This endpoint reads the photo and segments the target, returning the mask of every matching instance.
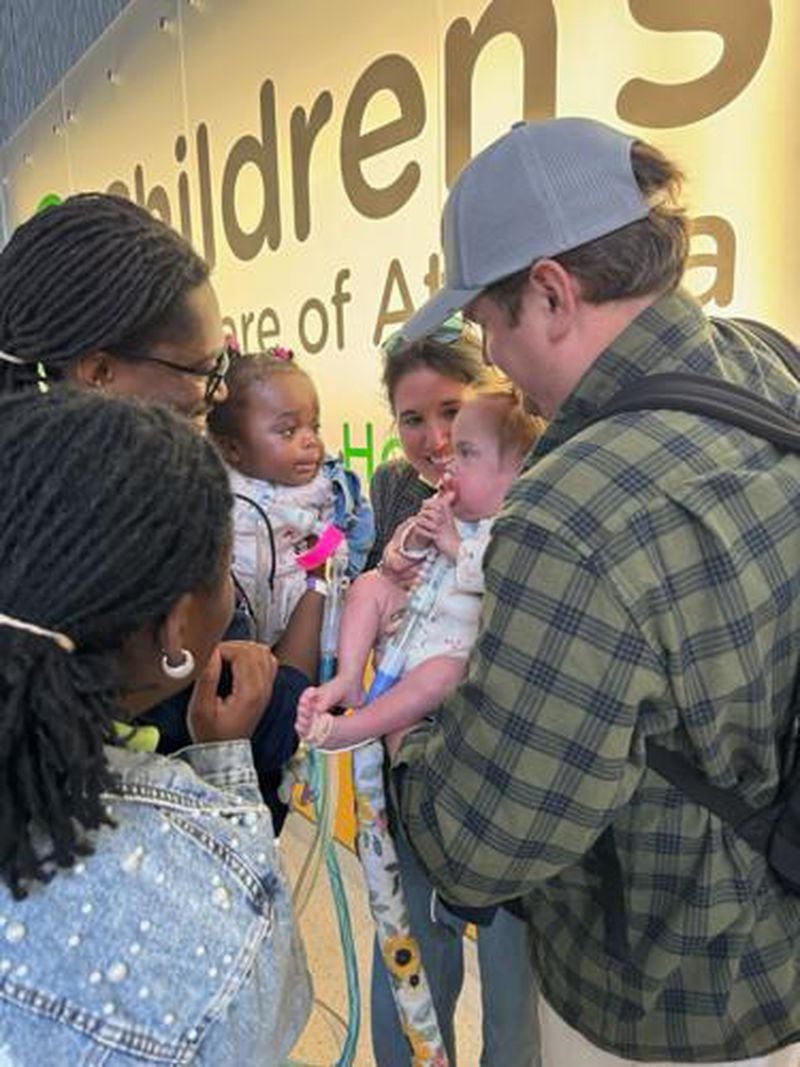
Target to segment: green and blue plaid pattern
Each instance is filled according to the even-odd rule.
[[[722,823],[645,767],[645,738],[685,752],[715,784],[735,789],[754,806],[770,802],[780,779],[778,737],[788,706],[800,648],[800,461],[731,426],[682,412],[629,412],[586,428],[587,421],[618,390],[642,375],[684,370],[737,381],[800,417],[800,393],[774,353],[738,328],[710,323],[690,297],[678,292],[648,307],[594,363],[537,444],[497,523],[485,563],[487,589],[479,638],[464,682],[432,722],[409,736],[396,762],[397,801],[413,844],[446,900],[477,907],[523,896],[542,991],[561,1016],[594,1043],[628,1059],[704,1062],[753,1057],[800,1038],[800,899],[783,893],[759,856]],[[608,864],[616,868],[618,893],[609,893]]]

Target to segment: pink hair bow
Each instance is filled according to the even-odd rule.
[[[269,352],[273,357],[282,361],[292,361],[294,358],[294,354],[292,349],[281,346],[275,346],[269,349]]]

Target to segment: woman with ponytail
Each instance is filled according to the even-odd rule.
[[[12,1065],[51,1063],[269,1065],[282,1063],[309,1015],[309,982],[285,883],[276,858],[270,814],[260,801],[248,737],[262,713],[261,694],[273,666],[269,651],[239,660],[232,644],[224,652],[234,679],[230,697],[217,697],[221,660],[218,643],[233,610],[229,573],[231,495],[221,461],[202,437],[163,408],[66,389],[0,399],[0,846],[0,1063]],[[194,744],[172,759],[133,748],[126,720],[193,680],[197,679],[188,715]]]

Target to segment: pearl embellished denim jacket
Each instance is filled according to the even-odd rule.
[[[107,751],[117,783],[106,799],[117,828],[104,828],[93,835],[96,851],[45,885],[36,885],[25,900],[15,902],[5,887],[0,888],[0,1066],[119,1067],[140,1063],[262,1067],[283,1065],[310,1012],[311,986],[286,883],[277,857],[269,811],[260,800],[249,742],[195,745],[170,758],[118,749]]]

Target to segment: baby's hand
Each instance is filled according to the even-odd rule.
[[[401,546],[403,542],[404,536],[410,536],[410,532],[415,522],[415,518],[411,517],[399,526],[384,550],[380,566],[381,571],[385,577],[402,588],[410,589],[418,577],[422,559],[409,559],[403,552]]]
[[[302,693],[298,701],[295,724],[295,728],[299,737],[305,740],[312,728],[315,718],[323,711],[319,707],[319,689],[315,687],[308,687]]]
[[[417,557],[416,561],[418,562],[419,555],[424,553],[427,549],[431,547],[431,539],[422,530],[416,519],[409,527],[407,531],[401,539],[401,550],[407,559],[410,553],[414,553]]]
[[[330,680],[317,687],[310,687],[303,691],[298,703],[298,715],[302,709],[305,715],[307,708],[315,715],[335,707],[359,707],[363,703],[364,695],[360,683],[342,674],[337,674]]]
[[[423,504],[414,521],[413,530],[417,540],[430,544],[435,542],[435,538],[442,521],[442,509],[441,502],[434,496]]]
[[[453,493],[445,492],[437,495],[425,502],[416,520],[416,525],[424,535],[428,536],[438,550],[452,560],[456,559],[461,540],[456,527],[451,505],[453,497]]]
[[[295,726],[298,736],[310,746],[315,747],[322,745],[330,735],[334,725],[335,719],[331,714],[316,707],[314,701],[315,690],[307,689],[301,696],[298,706]],[[307,694],[312,694],[304,701],[303,699]]]
[[[452,561],[456,561],[461,543],[461,538],[456,527],[454,517],[451,509],[447,507],[444,511],[439,528],[434,540],[438,550]]]
[[[387,545],[381,563],[381,571],[387,579],[404,589],[410,589],[418,578],[421,560],[410,560],[404,556],[393,545]]]

